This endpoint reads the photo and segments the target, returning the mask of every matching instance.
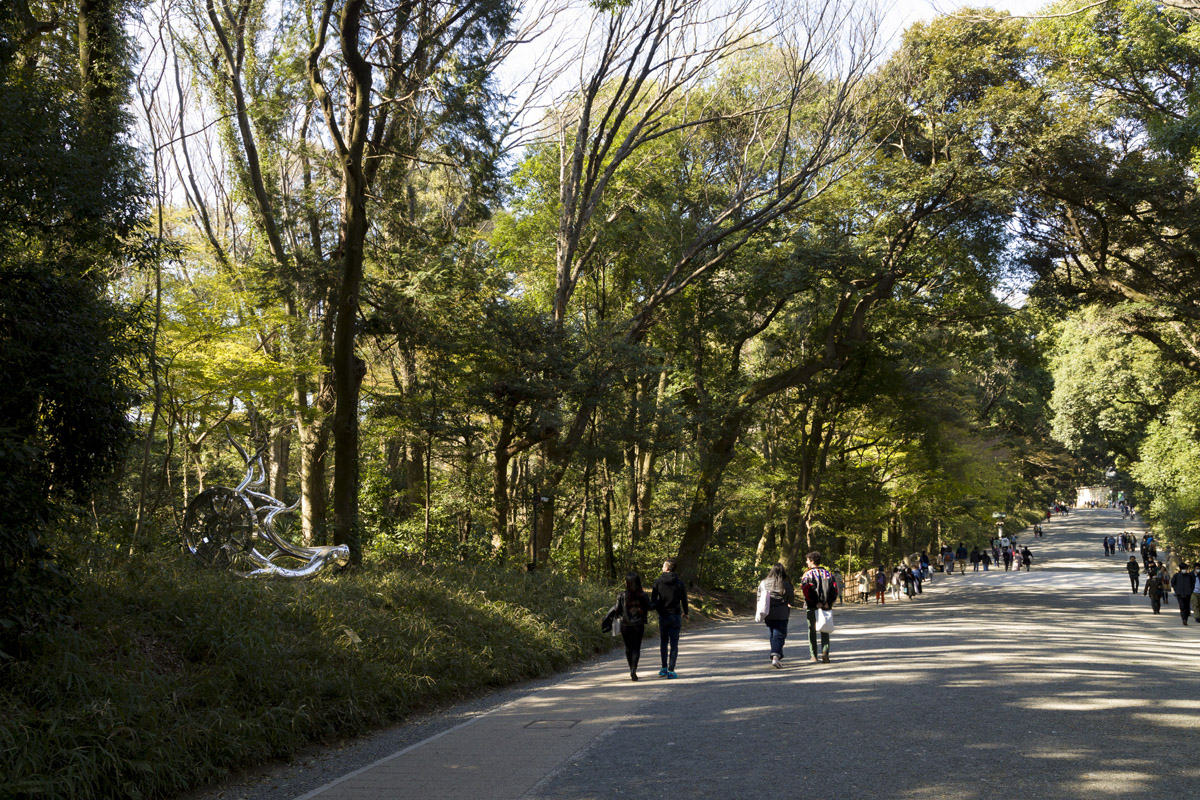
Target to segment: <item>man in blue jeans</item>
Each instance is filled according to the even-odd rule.
[[[661,662],[660,676],[672,679],[676,678],[675,668],[678,654],[678,644],[683,617],[689,616],[686,589],[682,581],[675,573],[677,562],[673,559],[666,559],[663,564],[663,572],[654,583],[651,596],[651,605],[658,611],[659,617]]]

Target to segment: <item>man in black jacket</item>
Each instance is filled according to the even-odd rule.
[[[1194,578],[1186,563],[1181,562],[1179,571],[1171,578],[1171,586],[1176,596],[1183,624],[1187,626],[1190,609],[1190,601],[1194,585]]]
[[[676,564],[675,559],[666,559],[663,564],[663,572],[653,585],[650,604],[658,611],[659,617],[661,662],[662,667],[658,675],[672,679],[676,678],[675,667],[677,662],[679,637],[682,625],[682,617],[688,617],[688,606],[686,588],[680,578],[675,574]]]
[[[1140,566],[1134,556],[1130,556],[1129,560],[1126,565],[1132,587],[1132,592],[1136,594],[1139,589],[1140,577]]]

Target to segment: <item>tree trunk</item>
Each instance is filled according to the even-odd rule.
[[[638,503],[639,487],[639,452],[641,448],[641,432],[638,427],[639,419],[639,406],[643,399],[644,385],[641,376],[630,386],[628,411],[625,422],[626,441],[623,450],[626,485],[626,506],[627,526],[630,533],[631,548],[636,551],[640,538],[640,523]]]
[[[653,422],[652,430],[648,438],[639,448],[637,465],[638,485],[639,489],[636,500],[636,513],[639,526],[636,538],[640,541],[647,541],[652,534],[652,509],[657,480],[655,472],[663,423],[659,411],[667,386],[667,370],[664,366],[659,372],[659,378],[650,411]]]
[[[510,510],[508,480],[508,470],[512,456],[507,452],[512,436],[512,418],[506,416],[501,422],[501,428],[493,449],[491,529],[493,552],[504,558],[510,557],[512,553],[509,547],[509,516]]]
[[[610,579],[615,580],[617,576],[611,521],[614,493],[611,481],[606,480],[604,486],[603,501],[599,517],[603,540],[603,547],[605,555],[607,569]]]
[[[299,448],[299,463],[301,503],[301,530],[303,541],[309,546],[326,543],[327,499],[326,467],[330,432],[328,411],[332,406],[332,385],[326,373],[318,378],[318,391],[310,407],[308,382],[305,376],[297,375],[293,387]]]
[[[742,430],[742,414],[731,414],[721,421],[717,433],[701,454],[701,468],[696,484],[686,526],[677,552],[677,574],[686,582],[692,582],[698,573],[699,559],[712,537],[716,497],[721,485],[725,469],[733,459],[736,443]]]

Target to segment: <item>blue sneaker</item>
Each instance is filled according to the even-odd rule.
[[[668,670],[666,673],[666,677],[669,679],[674,679],[678,677],[676,673],[676,672]]]
[[[666,677],[670,674],[667,669],[664,668],[659,670],[658,675],[661,677]]]

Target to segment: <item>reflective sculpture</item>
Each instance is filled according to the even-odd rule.
[[[275,519],[280,515],[295,510],[299,502],[289,506],[268,494],[249,488],[262,486],[267,478],[260,451],[251,456],[230,436],[230,441],[246,462],[246,475],[236,488],[216,487],[203,491],[188,504],[183,525],[184,544],[188,551],[204,565],[235,568],[244,577],[276,576],[290,578],[310,578],[331,564],[340,567],[349,563],[349,548],[345,545],[309,547],[294,545],[276,531]],[[272,552],[265,556],[259,548],[264,542]]]

